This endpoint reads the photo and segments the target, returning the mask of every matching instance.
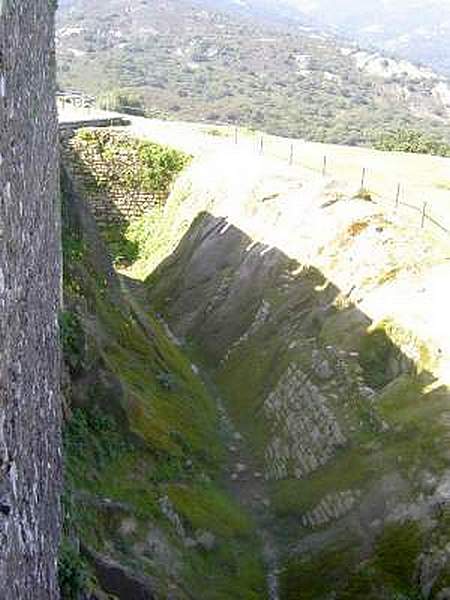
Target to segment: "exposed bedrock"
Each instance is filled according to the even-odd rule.
[[[244,435],[271,489],[272,525],[286,556],[281,575],[281,597],[296,598],[295,591],[309,585],[308,598],[338,598],[363,578],[366,596],[341,596],[391,598],[396,589],[420,589],[424,597],[435,597],[445,587],[444,574],[448,563],[446,518],[448,498],[445,493],[450,475],[447,422],[448,392],[423,360],[425,346],[417,336],[388,321],[377,323],[349,298],[351,293],[342,291],[320,268],[301,264],[277,248],[257,242],[230,221],[207,212],[198,214],[176,249],[147,280],[150,298],[167,319],[177,336],[195,346],[219,388],[236,426]],[[389,577],[381,557],[388,539],[393,549],[392,559],[404,544],[411,559],[398,579]],[[366,577],[363,564],[369,565],[374,574]],[[327,570],[327,577],[321,581],[321,569]],[[316,583],[309,581],[308,572]]]

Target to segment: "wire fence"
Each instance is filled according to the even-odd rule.
[[[252,146],[259,155],[267,155],[287,162],[290,167],[300,166],[316,172],[326,178],[345,181],[347,185],[355,181],[354,196],[382,205],[386,208],[398,212],[402,210],[408,211],[407,217],[415,225],[423,229],[428,225],[446,236],[450,236],[450,160],[446,159],[449,174],[448,189],[439,190],[432,188],[431,184],[415,185],[402,181],[401,177],[386,176],[383,172],[385,162],[390,160],[389,155],[384,154],[381,168],[373,169],[368,165],[362,164],[360,159],[351,164],[351,160],[336,157],[339,151],[323,153],[321,144],[312,144],[317,148],[315,153],[310,152],[311,143],[307,143],[303,140],[292,140],[255,132],[244,127],[227,123],[205,123],[209,128],[220,127],[221,133],[238,146],[245,144]],[[95,97],[76,92],[57,95],[57,102],[60,109],[71,107],[82,111],[88,119],[104,115],[103,120],[113,126],[118,113],[123,117],[131,116],[144,116],[141,108],[121,105],[119,111],[114,107],[109,108],[111,115],[108,119],[108,112],[97,107]]]
[[[423,230],[427,225],[450,237],[450,160],[442,159],[447,161],[449,177],[448,188],[440,191],[436,189],[432,190],[426,183],[422,186],[402,182],[399,177],[396,181],[391,177],[386,177],[379,178],[379,173],[371,171],[371,167],[355,165],[351,171],[355,182],[354,191],[354,197],[361,198],[384,206],[389,209],[397,211],[403,210],[408,211],[409,220]],[[303,153],[301,144],[284,140],[285,147],[284,152],[280,152],[280,139],[262,134],[258,136],[255,148],[261,155],[266,152],[271,154],[269,144],[275,142],[278,147],[274,153],[279,159],[284,154],[285,159],[292,168],[298,165],[320,173],[324,178],[337,179],[342,179],[342,171],[339,164],[334,165],[332,154],[323,154],[321,158],[317,156],[308,158],[309,143],[302,142],[307,151]],[[235,145],[239,145],[239,127],[235,127],[233,136]],[[384,160],[389,161],[389,155],[385,152]],[[351,185],[351,181],[346,177],[346,183]]]

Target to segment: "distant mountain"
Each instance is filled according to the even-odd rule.
[[[356,144],[366,142],[376,131],[408,126],[432,132],[450,139],[450,87],[446,78],[406,62],[392,59],[378,53],[361,51],[357,46],[320,32],[319,15],[304,3],[302,12],[288,2],[275,5],[273,0],[108,0],[96,4],[88,0],[65,0],[59,12],[57,34],[60,85],[99,95],[116,90],[140,96],[146,109],[185,119],[240,123],[277,133],[319,140]],[[325,7],[325,0],[316,3]]]
[[[365,0],[360,2],[352,0],[243,0],[242,4],[253,10],[261,9],[272,14],[275,18],[280,16],[308,23],[316,27],[325,28],[356,40],[364,46],[372,45],[385,52],[422,64],[427,64],[444,73],[450,74],[450,0]],[[216,4],[229,3],[228,0],[217,0]]]

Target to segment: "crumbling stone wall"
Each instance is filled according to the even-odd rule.
[[[139,173],[142,166],[136,149],[130,145],[130,136],[106,129],[89,129],[86,133],[92,132],[93,140],[88,142],[76,129],[72,130],[66,127],[60,132],[61,153],[64,165],[78,194],[86,199],[99,227],[129,222],[165,203],[169,194],[169,188],[148,190],[143,183],[139,183]],[[110,148],[114,147],[114,154],[105,153],[101,143],[106,140]],[[131,175],[132,184],[124,185],[124,174]]]
[[[0,0],[0,599],[5,600],[37,600],[59,598],[56,570],[60,523],[59,499],[61,476],[60,411],[59,387],[60,367],[57,317],[60,293],[60,264],[57,123],[54,99],[55,67],[53,14],[56,6],[55,0]]]

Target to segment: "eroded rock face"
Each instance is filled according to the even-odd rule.
[[[53,14],[56,2],[47,0],[3,0],[0,4],[0,332],[0,593],[2,600],[59,598],[56,569],[60,521],[59,504],[61,469],[59,380],[60,374],[57,316],[60,299],[60,250],[59,231],[57,129],[54,94]]]
[[[157,597],[153,594],[154,583],[147,578],[136,576],[133,572],[111,559],[83,548],[84,553],[87,555],[94,566],[97,578],[107,592],[113,594],[119,598],[132,598],[136,600],[153,600]]]
[[[279,479],[289,476],[289,465],[295,477],[300,478],[326,464],[334,455],[337,449],[345,445],[346,439],[333,412],[328,404],[326,396],[310,379],[302,370],[291,365],[275,389],[265,401],[264,410],[271,421],[274,432],[266,453],[267,475],[272,478]]]
[[[448,439],[448,389],[444,386],[427,387],[435,380],[432,372],[420,367],[420,356],[428,358],[419,341],[405,332],[390,339],[388,321],[375,326],[368,315],[348,299],[348,295],[319,269],[293,260],[281,250],[253,242],[247,232],[210,213],[199,214],[175,250],[150,279],[149,294],[166,316],[175,333],[195,342],[245,441],[255,449],[255,462],[270,490],[267,507],[283,545],[280,553],[280,598],[295,598],[305,589],[309,598],[354,597],[351,593],[363,586],[366,598],[392,598],[401,588],[414,596],[419,592],[426,598],[446,598],[448,563],[448,452],[442,441]],[[238,462],[230,479],[235,482],[246,470]],[[392,582],[390,568],[395,565],[397,581]],[[369,564],[374,571],[368,576],[362,572]],[[328,572],[330,581],[321,581]]]

